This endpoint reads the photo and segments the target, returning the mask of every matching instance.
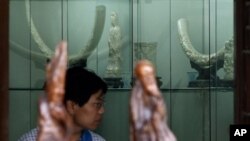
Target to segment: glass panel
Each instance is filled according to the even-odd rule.
[[[69,67],[78,65],[93,70],[107,82],[110,88],[107,94],[106,111],[103,122],[96,132],[100,133],[107,140],[127,141],[129,137],[129,98],[134,79],[133,69],[137,61],[143,59],[148,59],[155,65],[157,73],[157,79],[167,105],[169,119],[169,123],[178,140],[207,141],[228,140],[228,126],[233,123],[233,91],[234,65],[233,25],[234,21],[233,0],[146,0],[40,0],[10,0],[10,110],[10,130],[11,140],[15,140],[23,133],[36,126],[37,112],[37,100],[42,91],[44,80],[46,63],[53,53],[57,43],[63,39],[68,41]],[[16,121],[17,115],[20,121]],[[23,113],[19,114],[20,109]]]
[[[38,110],[37,112],[38,106],[38,99],[41,95],[44,92],[35,90],[36,91],[31,90],[19,89],[20,90],[15,89],[11,89],[9,92],[10,103],[9,108],[9,141],[16,141],[20,138],[22,134],[37,126],[37,122]]]
[[[233,102],[234,60],[233,56],[234,52],[233,37],[234,18],[233,1],[221,0],[197,1],[199,0],[139,0],[133,2],[133,40],[133,67],[139,59],[147,59],[156,65],[158,80],[162,80],[159,86],[163,90],[170,90],[170,97],[168,105],[170,116],[170,124],[179,141],[180,140],[201,140],[205,141],[218,140],[228,140],[227,132],[229,125],[233,123]],[[223,102],[220,100],[224,96],[228,107],[221,106]],[[222,116],[222,109],[228,109],[227,112],[228,117]],[[189,129],[190,125],[192,125],[192,130]]]
[[[9,30],[10,50],[10,52],[9,57],[10,55],[9,70],[10,70],[9,75],[9,84],[10,88],[25,88],[30,87],[31,83],[30,68],[31,62],[30,60],[31,56],[29,52],[23,51],[26,50],[30,50],[30,36],[29,32],[30,30],[25,17],[26,13],[25,5],[24,1],[17,0],[17,1],[12,0],[10,2]]]
[[[141,0],[134,3],[134,32],[134,63],[139,59],[149,59],[156,65],[158,80],[162,80],[161,88],[167,88],[176,89],[190,87],[232,87],[233,81],[233,50],[234,46],[232,41],[233,37],[233,1],[221,0],[198,1],[196,0],[158,0],[154,1],[150,0]]]
[[[9,2],[11,6],[10,10],[11,16],[10,20],[11,66],[11,87],[17,87],[14,85],[20,85],[19,87],[25,87],[23,86],[35,88],[40,88],[43,86],[44,78],[44,73],[46,62],[53,54],[56,44],[61,40],[68,40],[69,63],[69,67],[75,66],[77,65],[91,69],[105,79],[111,88],[131,88],[131,65],[132,59],[131,55],[132,51],[131,47],[132,37],[132,23],[130,6],[130,2],[124,1],[108,1],[104,2],[100,1],[84,0],[52,0],[46,0],[42,1],[38,0],[13,0]],[[14,71],[14,67],[19,65],[25,66],[19,72],[24,74],[16,77],[17,73]],[[116,17],[117,23],[116,25],[112,25],[111,17],[112,13],[116,13]],[[29,81],[22,83],[23,79],[30,77]],[[22,38],[18,38],[21,34]],[[21,61],[21,63],[15,63]],[[119,34],[119,39],[117,36]]]
[[[105,26],[103,32],[103,34],[98,46],[96,54],[97,56],[97,66],[99,75],[103,77],[107,82],[111,88],[131,88],[132,62],[132,41],[133,37],[132,30],[133,29],[132,24],[132,9],[131,7],[132,3],[128,0],[99,0],[96,5],[101,5],[105,6],[106,10]],[[90,60],[93,62],[95,61]]]
[[[171,72],[170,65],[171,58],[170,51],[171,39],[170,37],[171,33],[170,14],[169,9],[170,11],[170,1],[166,0],[159,0],[155,1],[149,0],[140,0],[133,3],[134,5],[133,7],[134,11],[133,16],[134,22],[133,26],[134,40],[133,45],[134,51],[133,49],[134,66],[138,60],[144,59],[148,59],[153,63],[156,68],[157,72],[157,79],[161,88],[170,88],[170,70]]]

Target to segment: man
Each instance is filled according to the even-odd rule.
[[[91,131],[97,128],[101,121],[104,110],[104,96],[107,90],[107,86],[105,82],[98,76],[94,73],[83,68],[79,67],[75,67],[67,70],[66,74],[65,91],[65,95],[64,102],[67,112],[73,120],[74,136],[80,141],[105,141],[101,136]],[[35,141],[37,138],[39,128],[35,128],[30,131],[22,136],[18,141]]]

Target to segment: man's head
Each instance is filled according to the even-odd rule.
[[[86,129],[96,129],[101,120],[104,109],[103,105],[104,101],[104,94],[105,94],[107,90],[107,86],[105,82],[98,76],[93,72],[92,72],[80,67],[73,67],[75,68],[70,68],[68,69],[66,74],[65,93],[65,97],[64,101],[68,112],[72,116],[74,123],[79,130]]]

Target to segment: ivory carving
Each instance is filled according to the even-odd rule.
[[[233,80],[234,78],[234,42],[233,38],[228,41],[226,41],[225,46],[224,62],[223,68],[225,73],[224,78],[224,80]]]
[[[181,44],[182,48],[189,59],[195,63],[196,64],[203,68],[207,68],[212,67],[209,65],[214,63],[219,59],[223,59],[224,55],[224,48],[226,47],[221,48],[217,53],[209,54],[211,55],[203,54],[201,53],[196,50],[193,46],[190,40],[187,30],[187,23],[186,19],[182,19],[184,18],[178,20],[178,31]]]
[[[134,71],[136,77],[135,84],[133,87],[130,99],[129,110],[130,108],[130,141],[177,141],[175,136],[169,127],[167,122],[169,115],[166,109],[166,105],[161,92],[158,87],[156,78],[155,69],[153,65],[150,61],[146,60],[141,60],[136,63],[135,69],[135,73]]]
[[[112,12],[111,17],[111,27],[109,31],[109,35],[108,44],[109,48],[108,63],[106,70],[106,76],[109,77],[120,77],[121,69],[121,53],[122,41],[121,28],[120,28],[118,16],[116,12]]]
[[[86,45],[76,54],[72,55],[68,57],[68,61],[70,66],[75,65],[79,65],[82,61],[86,61],[87,59],[95,49],[97,46],[99,42],[102,35],[105,21],[106,10],[105,6],[101,5],[100,5],[96,7],[96,14],[94,28],[91,36]],[[30,5],[29,0],[25,0],[26,10],[26,14],[27,20],[30,25],[31,30],[31,34],[35,42],[38,46],[42,53],[42,54],[34,52],[29,51],[16,43],[14,41],[10,41],[11,44],[22,49],[17,49],[18,51],[30,53],[33,55],[31,56],[37,56],[37,55],[41,56],[45,56],[43,57],[49,59],[54,55],[54,53],[46,44],[41,37],[37,29],[31,16],[30,15]]]
[[[183,18],[180,18],[177,23],[178,27],[178,31],[181,45],[184,52],[191,61],[198,65],[202,68],[207,68],[212,67],[209,65],[216,63],[216,61],[221,60],[225,61],[224,62],[224,64],[223,68],[225,73],[224,78],[224,80],[233,80],[234,76],[234,61],[233,57],[234,51],[234,42],[232,37],[230,40],[226,41],[225,45],[215,53],[209,55],[198,52],[193,46],[188,34],[187,27],[187,20]]]

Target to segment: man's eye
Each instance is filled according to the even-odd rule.
[[[100,107],[104,106],[104,102],[99,102],[95,103],[95,105],[96,108],[102,108]]]

